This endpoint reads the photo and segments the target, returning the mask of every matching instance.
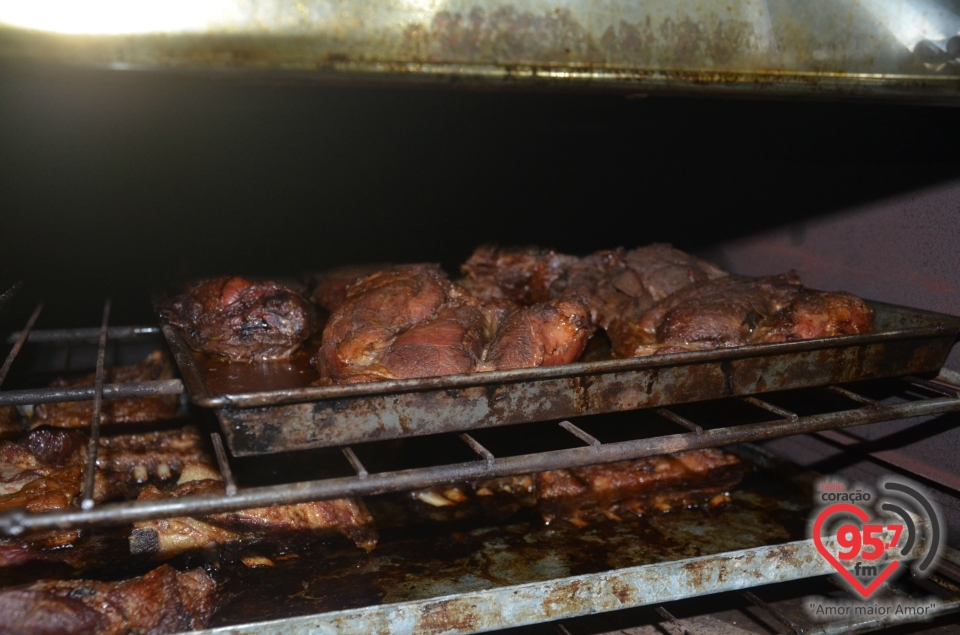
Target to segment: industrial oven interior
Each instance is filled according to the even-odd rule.
[[[5,632],[470,633],[749,633],[960,632],[960,347],[960,159],[960,6],[950,0],[591,2],[240,0],[189,3],[17,2],[0,2],[0,612]],[[434,372],[419,352],[452,329],[469,360]],[[669,334],[681,317],[708,331],[731,316],[734,339],[684,339]],[[564,335],[564,353],[529,355],[526,346]],[[425,290],[440,294],[428,320],[410,321]],[[221,321],[201,327],[189,321],[208,305]],[[269,328],[298,330],[294,343],[270,341]],[[404,343],[416,369],[387,360]],[[381,338],[360,352],[354,345],[374,331]],[[234,301],[252,297],[243,317]],[[334,281],[335,303],[320,288]]]

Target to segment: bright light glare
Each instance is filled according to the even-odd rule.
[[[73,34],[125,34],[202,31],[237,23],[241,18],[237,0],[0,0],[0,22],[8,25],[51,32]]]
[[[957,34],[960,20],[937,3],[930,0],[861,0],[861,5],[867,9],[875,19],[890,31],[898,41],[911,51],[921,40],[941,41]]]

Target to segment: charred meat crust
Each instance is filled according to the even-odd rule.
[[[202,628],[206,626],[214,610],[216,584],[202,568],[182,573],[164,565],[140,577],[116,582],[81,580],[58,581],[42,580],[25,587],[0,590],[0,613],[5,617],[0,623],[0,634],[75,634],[120,635],[126,633],[149,633],[158,635]]]
[[[343,535],[365,550],[370,551],[375,547],[378,537],[373,520],[362,501],[355,499],[335,499],[330,500],[227,512],[195,518],[187,517],[137,522],[130,537],[131,552],[135,554],[149,554],[159,558],[168,558],[183,552],[196,551],[210,547],[236,544],[250,546],[262,543],[302,543],[337,532]],[[217,471],[209,466],[187,466],[175,490],[165,493],[153,486],[148,486],[140,493],[139,500],[154,500],[167,497],[178,497],[202,495],[224,495],[224,486]]]
[[[196,284],[189,290],[161,308],[161,316],[170,323],[180,328],[185,339],[194,350],[224,357],[232,361],[245,362],[289,358],[313,333],[316,316],[311,304],[296,291],[273,282],[258,283],[235,276],[204,281]]]
[[[502,370],[574,363],[580,356],[594,331],[586,301],[579,297],[569,297],[563,299],[547,301],[527,307],[520,307],[508,314],[485,352],[482,370]]]
[[[423,377],[474,371],[480,360],[486,323],[477,301],[447,278],[437,264],[402,265],[377,272],[359,280],[347,289],[345,301],[332,313],[323,332],[322,344],[313,361],[325,382],[352,383],[409,377]]]
[[[698,284],[675,293],[658,303],[637,322],[617,321],[608,332],[616,355],[626,357],[687,350],[696,350],[862,333],[871,330],[873,323],[873,311],[861,300],[850,294],[840,292],[830,293],[805,289],[794,272],[780,275],[758,278],[731,276]]]

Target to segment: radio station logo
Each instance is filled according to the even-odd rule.
[[[881,482],[877,491],[859,487],[854,490],[842,480],[833,478],[819,482],[815,494],[817,503],[823,506],[814,516],[811,529],[813,542],[820,555],[836,570],[849,587],[865,600],[871,597],[887,580],[911,566],[919,576],[929,571],[944,540],[943,525],[933,504],[916,486],[889,479]]]

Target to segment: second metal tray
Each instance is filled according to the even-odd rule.
[[[232,365],[192,352],[176,329],[168,325],[163,327],[194,404],[215,409],[230,450],[237,457],[573,417],[901,375],[933,373],[941,368],[960,330],[960,317],[870,301],[876,312],[875,331],[866,334],[637,358],[597,361],[558,366],[337,386],[313,386],[317,377],[305,353],[291,361]]]

